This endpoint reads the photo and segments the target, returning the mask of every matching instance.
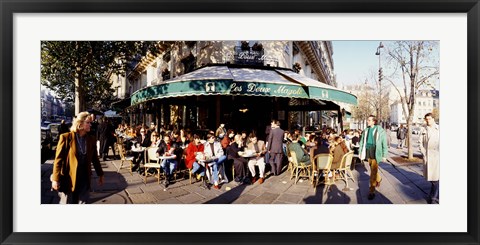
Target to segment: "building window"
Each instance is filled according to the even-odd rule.
[[[184,74],[187,73],[188,73],[194,70],[196,65],[196,58],[191,52],[189,55],[181,60],[181,62],[184,66]]]

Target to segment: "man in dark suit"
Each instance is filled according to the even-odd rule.
[[[140,130],[140,137],[139,135],[136,139],[138,144],[142,147],[148,147],[152,144],[151,143],[150,137],[148,137],[146,130],[143,126]],[[144,156],[145,156],[144,152],[134,152],[133,155],[134,155],[134,159],[133,160],[134,166],[132,169],[132,171],[136,171],[138,170],[140,165],[144,160]]]
[[[275,176],[281,174],[283,155],[283,145],[284,131],[280,127],[280,122],[274,119],[271,123],[271,130],[268,139],[268,144],[267,149],[270,157],[269,162],[271,166],[271,171]]]

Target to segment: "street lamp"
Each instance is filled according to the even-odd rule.
[[[376,52],[375,55],[378,55],[379,59],[379,102],[378,104],[379,106],[377,114],[379,120],[382,122],[381,112],[382,110],[382,81],[383,77],[381,65],[381,54],[380,49],[384,47],[382,43],[383,42],[380,42]]]

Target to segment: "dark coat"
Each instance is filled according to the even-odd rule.
[[[275,153],[279,154],[282,153],[283,155],[283,146],[284,130],[283,130],[280,128],[272,128],[268,140],[267,139],[268,144],[267,149],[270,153],[275,154]]]
[[[235,142],[228,147],[227,156],[228,159],[233,159],[234,163],[246,163],[249,161],[244,158],[240,156],[239,156],[238,152],[244,150],[244,147],[239,147],[237,143]]]
[[[151,146],[151,141],[147,134],[145,134],[145,137],[143,141],[142,142],[142,137],[141,135],[137,137],[137,143],[141,143],[139,144],[143,147],[147,147]]]
[[[108,151],[108,147],[112,145],[115,141],[113,124],[112,126],[109,122],[104,122],[99,126],[98,131],[98,139],[100,142],[100,153],[107,153]]]
[[[175,142],[170,142],[170,147],[175,149],[173,153],[177,156],[176,157],[175,159],[177,160],[181,159],[183,151],[183,149]],[[162,156],[166,152],[168,151],[168,147],[165,141],[163,140],[162,140],[157,151],[158,155]]]

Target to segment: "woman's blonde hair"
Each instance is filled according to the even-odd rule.
[[[80,125],[89,117],[90,113],[86,112],[80,112],[76,117],[74,120],[70,129],[70,131],[75,132],[76,132],[80,129]]]

